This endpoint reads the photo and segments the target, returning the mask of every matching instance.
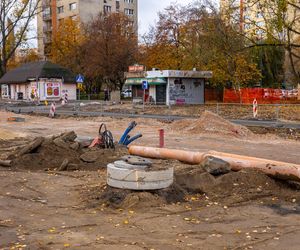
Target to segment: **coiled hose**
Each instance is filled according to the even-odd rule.
[[[108,148],[115,149],[114,141],[113,136],[111,132],[112,131],[107,130],[107,128],[105,124],[103,122],[100,126],[99,131],[99,137],[101,138],[104,148]]]

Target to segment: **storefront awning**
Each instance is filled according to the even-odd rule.
[[[149,85],[163,85],[167,84],[167,82],[165,78],[128,78],[127,80],[126,78],[125,85],[142,85],[143,80],[144,81],[148,81]]]

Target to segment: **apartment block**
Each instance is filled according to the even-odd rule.
[[[60,21],[66,18],[70,18],[77,19],[84,23],[88,22],[98,15],[100,13],[108,14],[111,13],[123,13],[131,18],[136,31],[137,33],[138,21],[138,0],[41,0],[40,5],[40,11],[37,18],[38,44],[38,50],[40,55],[46,57],[49,52],[50,47],[53,35],[54,36]]]
[[[279,28],[280,26],[274,26],[271,20],[278,17],[277,4],[281,3],[270,0],[220,0],[221,13],[225,21],[237,26],[240,30],[250,38],[259,41],[266,38],[267,32],[271,32],[273,36],[288,44],[291,43],[299,44],[300,40],[300,17],[299,0],[291,0],[286,6],[286,10],[281,17],[290,28],[285,27]],[[290,53],[286,52],[285,65],[285,82],[294,82],[293,71],[300,69],[300,51],[298,47],[293,47]],[[294,70],[292,70],[291,61],[294,65]]]
[[[272,11],[275,10],[268,5],[268,0],[252,1],[254,0],[221,0],[220,3],[221,8],[221,12],[227,21],[232,23],[238,25],[241,31],[249,35],[258,39],[262,39],[265,37],[267,28],[266,23],[267,19],[272,17]]]

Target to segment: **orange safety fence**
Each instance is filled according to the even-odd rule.
[[[291,90],[287,90],[267,88],[243,88],[239,90],[229,89],[224,89],[223,102],[226,103],[237,103],[252,104],[254,99],[255,99],[260,103],[270,104],[275,103],[293,103],[300,102],[298,99],[298,90],[296,89]]]

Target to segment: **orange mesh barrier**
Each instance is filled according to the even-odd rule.
[[[289,102],[293,103],[297,102],[298,90],[294,89],[295,90],[286,90],[267,88],[244,88],[239,91],[240,90],[228,89],[224,89],[223,102],[226,103],[237,103],[252,104],[254,99],[255,99],[260,103],[267,103],[265,104],[274,103],[283,103],[281,102],[289,103]]]

